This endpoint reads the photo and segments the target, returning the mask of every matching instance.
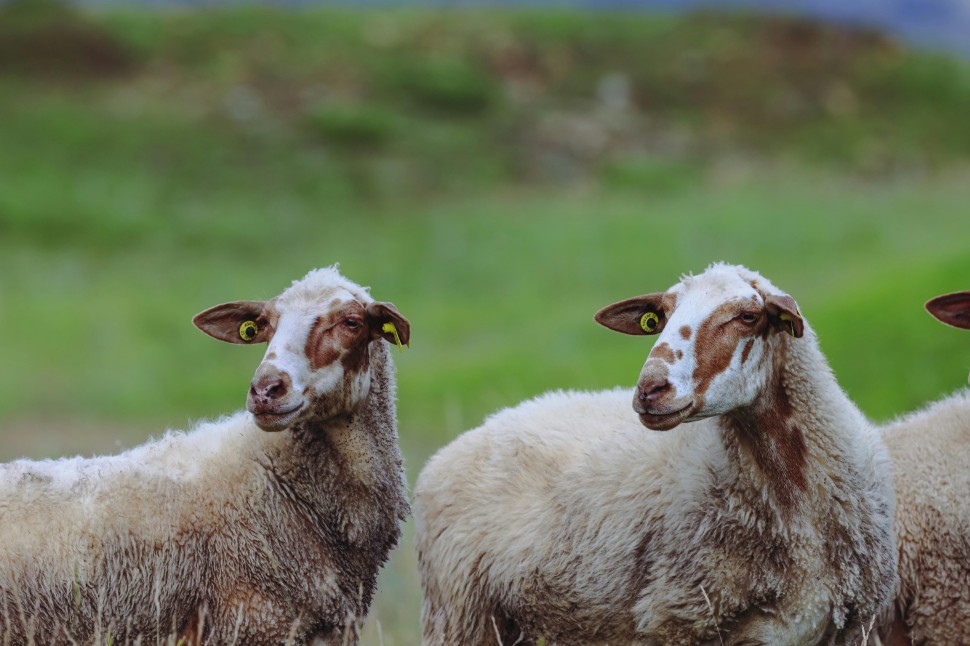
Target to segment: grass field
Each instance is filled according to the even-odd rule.
[[[428,455],[492,411],[549,389],[632,385],[651,344],[608,332],[591,322],[596,309],[618,299],[662,288],[718,259],[747,264],[790,292],[815,327],[842,385],[867,414],[882,421],[964,385],[970,365],[970,336],[941,326],[922,311],[922,302],[937,293],[970,288],[970,121],[970,74],[963,64],[907,51],[872,34],[848,34],[778,21],[614,17],[551,12],[475,14],[403,11],[392,20],[380,13],[322,10],[289,13],[249,8],[229,11],[112,12],[57,18],[82,35],[70,68],[53,46],[29,68],[16,56],[19,33],[50,29],[51,18],[0,22],[0,77],[0,459],[114,451],[162,431],[240,408],[261,351],[215,343],[191,327],[191,315],[221,301],[268,297],[311,268],[334,263],[381,299],[393,301],[412,322],[412,347],[398,359],[400,433],[412,482]],[[417,644],[419,589],[410,543],[403,545],[386,569],[364,644]],[[100,43],[100,56],[78,56],[88,42]],[[725,74],[751,80],[740,95]],[[758,63],[768,50],[778,69]]]

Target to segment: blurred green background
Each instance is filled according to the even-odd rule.
[[[116,451],[173,428],[240,408],[261,351],[215,343],[190,326],[191,315],[221,301],[270,297],[311,268],[339,262],[343,273],[399,307],[412,323],[412,347],[398,359],[400,437],[412,482],[428,455],[491,412],[549,389],[632,386],[651,342],[610,333],[591,322],[598,307],[639,293],[660,290],[717,259],[746,264],[791,293],[812,322],[843,386],[868,415],[883,421],[964,385],[970,365],[970,335],[937,324],[921,308],[927,297],[970,287],[970,69],[966,62],[912,50],[882,35],[790,18],[708,13],[680,17],[548,9],[514,10],[191,8],[74,10],[46,0],[0,5],[0,460]],[[409,541],[386,567],[363,644],[417,644],[420,591]]]

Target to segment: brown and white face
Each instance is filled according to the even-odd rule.
[[[247,399],[247,407],[263,431],[281,431],[307,419],[326,419],[352,412],[369,393],[371,345],[382,337],[395,344],[395,330],[402,345],[409,342],[409,323],[391,303],[373,302],[359,288],[329,269],[313,272],[279,296],[268,301],[240,301],[217,305],[195,316],[192,323],[215,339],[238,344],[268,343],[266,353],[253,378]],[[319,280],[321,276],[340,280]]]
[[[775,344],[788,342],[780,339],[801,338],[805,325],[795,302],[790,296],[779,292],[765,279],[741,267],[714,265],[699,276],[686,278],[666,292],[638,296],[605,307],[595,315],[596,321],[608,328],[627,334],[659,336],[639,375],[633,406],[645,426],[654,430],[670,430],[681,423],[718,415],[752,404],[766,385],[774,369]]]

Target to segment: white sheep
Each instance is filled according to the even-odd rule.
[[[884,428],[884,439],[892,458],[897,503],[895,520],[899,559],[900,586],[894,623],[881,634],[888,645],[929,644],[937,646],[962,646],[970,641],[970,391],[964,390],[895,421]],[[970,291],[938,296],[927,303],[927,309],[938,319],[950,325],[970,329]]]
[[[374,592],[376,575],[400,536],[400,524],[409,513],[402,459],[397,442],[393,365],[384,339],[408,343],[409,323],[392,304],[373,301],[365,289],[342,277],[335,268],[315,269],[272,300],[225,303],[198,314],[193,323],[215,339],[240,344],[269,343],[250,386],[246,411],[198,426],[188,432],[169,432],[162,438],[115,456],[37,461],[20,460],[0,465],[0,644],[246,644],[354,643]]]
[[[415,488],[416,537],[423,590],[422,622],[426,644],[599,644],[772,644],[863,643],[862,634],[891,603],[897,583],[889,461],[878,434],[841,390],[794,300],[757,274],[742,267],[715,264],[697,277],[685,277],[668,291],[629,299],[604,308],[595,317],[602,325],[627,334],[660,334],[639,376],[631,415],[624,391],[552,393],[501,412],[439,451],[426,465]]]

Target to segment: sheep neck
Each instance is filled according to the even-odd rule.
[[[311,420],[291,428],[292,439],[287,448],[273,457],[271,470],[279,486],[286,489],[318,526],[337,527],[350,539],[383,530],[367,524],[403,519],[408,511],[402,456],[398,444],[394,401],[395,385],[392,364],[382,344],[374,349],[371,359],[371,388],[363,402],[352,412],[321,420]],[[326,518],[326,511],[354,509],[351,521],[345,513],[338,518]],[[386,508],[395,506],[398,513],[387,514]]]
[[[825,480],[831,482],[834,475],[828,473],[830,464],[838,464],[841,457],[846,455],[851,422],[865,423],[858,411],[838,386],[817,344],[814,334],[808,329],[801,340],[781,339],[781,350],[773,353],[773,365],[762,395],[748,406],[742,407],[721,416],[722,439],[734,466],[736,485],[748,491],[748,500],[759,501],[766,497],[782,518],[789,518],[812,503],[825,504],[812,498],[810,483]],[[831,415],[817,415],[818,410],[835,413]],[[839,420],[836,426],[831,420]]]

